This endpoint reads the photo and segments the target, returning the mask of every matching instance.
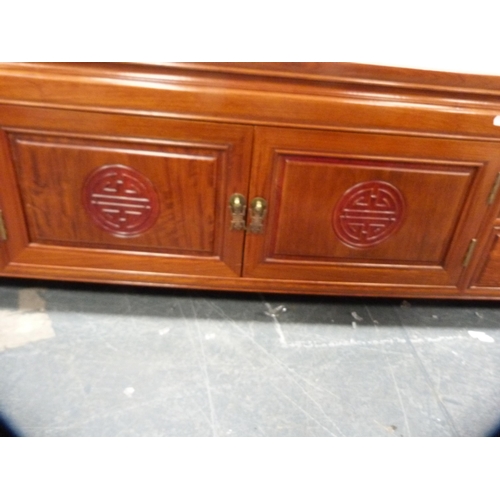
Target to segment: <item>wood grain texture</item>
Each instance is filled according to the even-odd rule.
[[[7,257],[7,262],[13,262],[16,258],[29,244],[29,238],[19,190],[15,175],[8,138],[4,131],[0,131],[0,207],[2,207],[4,220],[8,237],[7,241],[1,242],[2,254]]]
[[[126,248],[171,253],[196,253],[213,255],[220,246],[221,233],[217,229],[223,227],[224,201],[217,192],[217,179],[223,178],[222,166],[223,158],[219,151],[194,147],[138,145],[108,141],[89,140],[85,141],[13,135],[11,141],[16,159],[16,169],[27,217],[32,242],[45,242],[101,245],[110,248]],[[153,185],[160,205],[158,218],[152,228],[132,238],[120,238],[103,229],[94,222],[84,204],[84,188],[88,177],[97,169],[118,164],[139,173]]]
[[[364,86],[359,86],[357,77],[341,78],[342,82],[297,78],[267,77],[247,77],[237,67],[235,72],[205,71],[157,66],[111,65],[25,64],[0,64],[0,103],[20,103],[30,106],[49,106],[53,108],[107,111],[115,113],[249,124],[299,126],[313,128],[372,130],[381,129],[394,133],[404,130],[408,133],[460,137],[494,137],[500,141],[500,128],[492,126],[493,118],[500,113],[500,96],[489,93],[489,89],[500,88],[499,77],[485,77],[474,87],[475,79],[464,78],[469,82],[466,88],[475,89],[480,93],[467,94],[460,85],[456,87],[451,84],[462,75],[441,76],[442,87],[447,90],[437,94],[426,87],[416,93],[408,89],[405,82],[411,82],[412,72],[405,72],[404,81],[384,79],[384,72],[378,68],[372,69],[371,77],[363,77]],[[421,77],[422,82],[432,82],[433,77]],[[335,70],[336,66],[327,64],[323,67]],[[385,84],[392,81],[388,89]]]
[[[388,261],[404,263],[441,264],[463,206],[475,172],[475,168],[443,167],[431,167],[410,162],[378,162],[374,160],[353,160],[346,163],[335,159],[288,157],[279,157],[280,164],[277,175],[282,192],[275,194],[271,202],[278,202],[269,232],[273,234],[273,244],[269,251],[269,258],[285,257],[369,261]],[[397,188],[405,201],[405,211],[400,215],[403,219],[396,233],[378,244],[365,248],[356,248],[343,242],[334,231],[332,220],[338,203],[348,190],[359,184],[373,181],[381,181]]]
[[[393,137],[371,134],[331,133],[311,131],[258,128],[256,132],[256,147],[250,196],[261,196],[269,200],[269,212],[266,232],[262,235],[248,235],[245,250],[245,276],[274,279],[299,278],[306,280],[340,279],[353,282],[452,285],[458,285],[463,270],[462,262],[470,240],[477,234],[478,222],[485,216],[487,191],[500,164],[495,144],[407,137]],[[406,219],[397,233],[377,246],[365,249],[354,249],[341,243],[331,227],[332,214],[339,199],[352,185],[369,180],[387,181],[399,188],[406,199],[407,211]]]
[[[206,261],[205,274],[240,275],[244,233],[229,231],[230,223],[226,200],[237,190],[247,192],[252,130],[239,127],[203,124],[186,127],[184,122],[112,116],[112,126],[106,123],[106,115],[39,110],[39,114],[9,113],[14,131],[9,128],[7,148],[11,151],[14,165],[2,164],[2,171],[22,200],[23,217],[16,217],[17,224],[26,219],[30,244],[40,243],[47,247],[64,245],[141,253],[164,253],[164,266],[183,272],[196,265],[200,271]],[[133,238],[118,238],[96,225],[85,209],[82,197],[86,179],[97,167],[118,164],[134,168],[152,182],[158,195],[160,206],[158,219],[151,229]],[[25,249],[27,241],[17,243]],[[68,254],[66,263],[72,259]]]
[[[404,285],[400,284],[396,285],[376,283],[354,283],[319,281],[310,281],[283,279],[273,279],[220,277],[194,274],[194,268],[190,274],[151,273],[134,271],[130,272],[117,269],[86,268],[41,264],[34,265],[19,263],[12,263],[4,270],[3,275],[15,277],[104,283],[182,288],[191,288],[209,290],[227,290],[239,292],[257,292],[351,296],[418,298],[489,299],[495,298],[495,294],[484,290],[462,292],[455,287],[440,286]]]
[[[500,168],[500,127],[493,126],[493,118],[500,114],[500,78],[439,73],[341,63],[86,63],[1,63],[0,68],[0,202],[10,238],[0,244],[0,274],[8,276],[233,290],[417,297],[500,298],[497,215],[500,211],[500,197],[489,204],[490,192]],[[153,218],[137,232],[115,231],[96,222],[84,195],[89,178],[100,169],[115,165],[131,170],[151,188],[143,203],[158,199]],[[339,237],[336,210],[354,186],[383,184],[401,194],[400,219],[391,233],[373,245],[357,246]],[[269,202],[262,235],[230,230],[229,198],[241,192],[249,202],[258,196]],[[472,238],[479,242],[468,269],[461,265]]]
[[[157,63],[158,67],[178,68],[218,72],[223,73],[251,75],[265,77],[295,79],[303,79],[316,82],[323,81],[334,83],[347,83],[351,85],[370,85],[372,88],[376,86],[409,90],[423,89],[427,91],[445,91],[449,92],[500,95],[500,77],[483,75],[460,74],[445,72],[352,63],[291,62],[287,63],[277,62],[267,62],[263,63]]]

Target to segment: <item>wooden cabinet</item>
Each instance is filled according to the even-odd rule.
[[[477,77],[339,64],[266,65],[0,64],[0,239],[1,275],[10,276],[236,290],[417,297],[500,298],[500,224],[499,213],[500,129],[492,124],[500,109],[500,78]]]

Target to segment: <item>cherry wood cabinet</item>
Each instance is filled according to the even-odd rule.
[[[329,63],[259,64],[128,64],[0,64],[0,274],[6,276],[252,291],[415,297],[500,298],[500,126],[500,78]]]

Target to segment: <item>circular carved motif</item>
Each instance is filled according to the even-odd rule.
[[[148,230],[157,220],[159,213],[159,203],[157,194],[150,180],[139,172],[129,167],[121,165],[105,165],[92,172],[86,180],[83,190],[83,200],[85,208],[92,219],[100,228],[115,236],[124,237],[136,236]]]
[[[368,181],[356,185],[347,190],[338,202],[333,214],[333,228],[342,242],[351,247],[362,248],[370,247],[378,244],[385,240],[399,229],[404,218],[405,206],[404,199],[401,193],[395,186],[383,181]]]

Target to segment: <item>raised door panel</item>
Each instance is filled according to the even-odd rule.
[[[222,221],[217,221],[217,188],[217,180],[222,178],[223,152],[210,148],[140,145],[107,141],[66,139],[12,134],[10,138],[15,160],[15,167],[32,242],[99,246],[176,253],[215,255]]]
[[[467,247],[487,209],[487,189],[500,165],[495,145],[482,142],[422,138],[393,135],[305,131],[259,128],[256,135],[256,150],[250,197],[257,196],[265,198],[269,204],[263,234],[249,234],[246,243],[244,272],[246,276],[369,285],[428,286],[457,288],[463,269],[462,265]]]
[[[442,168],[409,163],[405,165],[373,161],[345,162],[338,160],[305,159],[284,156],[279,159],[278,175],[281,194],[270,224],[275,229],[272,243],[273,257],[308,258],[340,258],[348,260],[368,260],[384,262],[410,262],[434,264],[442,260],[458,217],[463,207],[475,171],[471,168]]]
[[[149,280],[147,274],[211,276],[240,276],[244,233],[230,230],[231,224],[227,202],[233,192],[247,193],[252,133],[252,128],[89,113],[36,110],[31,114],[20,108],[6,107],[0,117],[3,129],[4,161],[1,167],[3,176],[7,176],[19,193],[7,223],[19,226],[21,212],[25,230],[10,242],[12,249],[7,273],[31,266],[65,268],[61,271],[66,277],[70,268],[84,278],[86,268],[139,273],[131,279]],[[13,195],[4,191],[4,197]]]

